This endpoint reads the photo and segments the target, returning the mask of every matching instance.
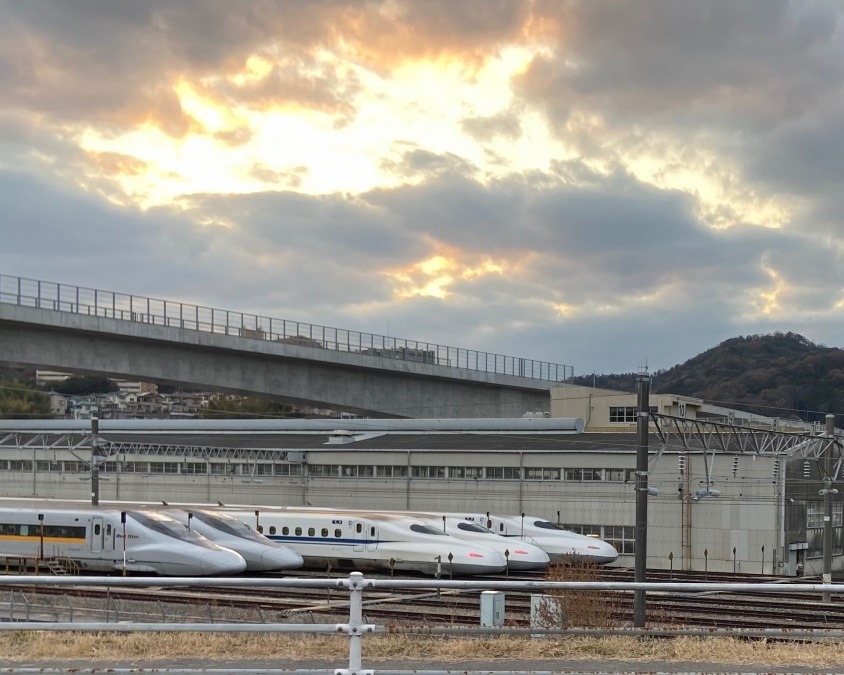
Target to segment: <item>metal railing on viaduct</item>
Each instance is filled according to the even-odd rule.
[[[574,376],[572,366],[524,358],[325,326],[185,303],[15,276],[0,274],[0,303],[185,329],[257,340],[266,340],[307,347],[354,353],[364,356],[401,360],[553,382],[567,382]]]

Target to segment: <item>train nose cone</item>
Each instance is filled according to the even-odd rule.
[[[512,548],[507,559],[507,565],[509,569],[522,571],[544,569],[548,567],[550,563],[550,556],[544,551],[536,547],[528,547],[517,545]]]
[[[297,553],[289,549],[281,548],[264,551],[261,555],[261,564],[263,571],[272,571],[290,569],[297,569],[303,565],[303,558]]]
[[[506,561],[504,555],[496,551],[479,548],[456,556],[447,565],[443,564],[443,570],[462,575],[485,574],[496,574],[502,572],[506,569]]]
[[[588,544],[587,547],[587,553],[589,558],[600,564],[605,564],[613,562],[618,559],[618,552],[611,544],[602,541]]]
[[[246,570],[247,565],[243,557],[234,551],[226,550],[219,550],[205,553],[200,556],[199,562],[204,574],[211,575],[224,575],[239,574]]]

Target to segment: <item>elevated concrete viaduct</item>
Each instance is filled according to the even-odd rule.
[[[0,364],[76,372],[273,398],[299,404],[338,408],[384,417],[454,418],[459,417],[517,417],[526,412],[549,410],[549,389],[558,382],[497,373],[286,343],[278,340],[258,339],[144,322],[4,303],[0,303]]]

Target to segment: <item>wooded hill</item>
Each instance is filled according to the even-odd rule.
[[[823,421],[827,413],[844,414],[844,350],[817,345],[800,335],[790,332],[767,335],[754,335],[732,338],[672,368],[654,373],[651,385],[651,393],[667,393],[697,397],[710,403],[773,417],[798,418],[807,421]],[[637,377],[635,373],[574,377],[574,384],[635,392]]]

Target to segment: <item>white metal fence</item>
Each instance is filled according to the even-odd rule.
[[[128,586],[183,587],[234,587],[338,589],[347,592],[349,597],[348,621],[337,623],[152,622],[136,621],[53,621],[21,620],[0,622],[0,631],[37,630],[41,631],[174,632],[277,633],[346,635],[349,643],[348,663],[343,667],[320,671],[291,670],[265,671],[276,673],[376,673],[371,669],[364,669],[362,657],[362,641],[365,637],[388,633],[438,636],[455,635],[472,636],[501,634],[540,636],[569,635],[683,636],[721,636],[771,638],[796,640],[843,639],[844,630],[714,629],[606,628],[596,629],[496,626],[412,626],[372,624],[364,622],[364,600],[366,591],[426,589],[450,589],[468,591],[526,591],[539,594],[554,590],[695,593],[797,593],[844,594],[844,584],[774,583],[724,583],[537,581],[421,580],[368,578],[357,571],[347,577],[327,579],[299,578],[206,578],[27,576],[0,576],[0,588],[11,590],[19,586],[68,587],[124,587]],[[378,673],[444,673],[448,671],[379,670]],[[84,672],[74,668],[62,672]],[[183,672],[157,669],[155,672]],[[46,672],[42,667],[31,672]],[[228,670],[224,672],[256,672]],[[107,672],[122,672],[117,668]]]
[[[437,344],[269,317],[235,311],[34,279],[0,274],[0,303],[31,307],[233,336],[250,339],[270,340],[307,347],[356,353],[360,355],[409,361],[557,382],[569,381],[573,376],[573,366]]]

